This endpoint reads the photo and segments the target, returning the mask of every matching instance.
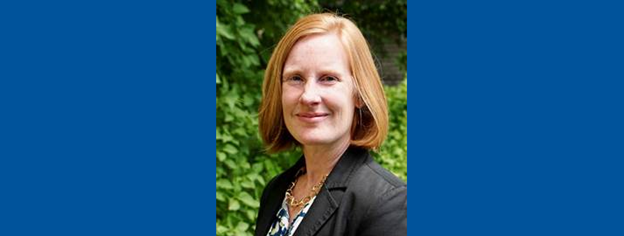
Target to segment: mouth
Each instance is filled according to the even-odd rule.
[[[296,116],[301,121],[313,123],[321,121],[328,117],[330,115],[327,113],[309,113],[306,112],[302,113],[297,113]]]

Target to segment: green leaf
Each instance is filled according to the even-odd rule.
[[[237,127],[239,128],[234,129],[232,133],[237,134],[235,135],[245,136],[247,135],[247,131],[243,128],[241,127]]]
[[[250,164],[247,162],[246,158],[241,156],[239,159],[242,159],[237,161],[239,161],[239,164],[240,168],[244,169],[248,169],[250,168]]]
[[[257,215],[257,211],[253,210],[248,210],[245,212],[249,220],[255,220],[255,219]]]
[[[226,159],[224,162],[226,166],[233,170],[239,169],[236,167],[238,167],[235,162],[230,159]]]
[[[223,149],[223,151],[224,151],[232,155],[234,155],[238,153],[238,150],[234,146],[230,144],[226,144]]]
[[[263,167],[262,163],[254,163],[252,166],[252,168],[254,173],[258,173],[262,172],[263,168]]]
[[[234,110],[235,106],[236,106],[236,102],[238,94],[238,91],[234,90],[233,90],[224,97],[225,101],[225,103],[229,106],[230,110],[230,111]]]
[[[222,234],[226,232],[227,232],[228,228],[224,226],[220,225],[217,224],[216,230],[217,234]]]
[[[260,184],[260,186],[262,186],[266,185],[266,183],[264,179],[265,178],[259,177],[258,176],[257,180]]]
[[[258,179],[260,177],[258,173],[261,171],[256,171],[256,169],[251,169],[254,171],[252,172],[247,174],[247,178],[252,181]]]
[[[259,202],[246,192],[241,192],[238,197],[238,199],[242,201],[245,205],[256,208],[259,207]]]
[[[239,231],[245,231],[249,228],[249,224],[245,223],[241,221],[241,222],[238,223],[236,227],[236,230]]]
[[[226,154],[222,152],[217,152],[217,160],[221,162],[223,162],[226,158]]]
[[[216,194],[216,200],[219,201],[225,202],[225,197],[222,192],[217,191]]]
[[[259,61],[258,56],[254,55],[249,55],[245,56],[244,60],[248,63],[253,66],[255,66],[259,65]]]
[[[232,211],[236,211],[240,209],[240,204],[236,199],[232,198],[231,198],[229,202],[228,210]]]
[[[237,14],[241,14],[248,13],[249,11],[249,10],[246,6],[239,3],[235,3],[233,7],[233,12]]]
[[[251,45],[255,47],[259,45],[260,45],[260,43],[254,31],[253,27],[245,27],[247,28],[242,28],[239,32],[241,38],[248,42]]]
[[[225,116],[225,122],[229,122],[234,120],[234,118],[230,113],[226,113]]]
[[[222,132],[224,133],[220,133],[220,137],[218,139],[220,138],[224,143],[231,142],[236,142],[232,136],[228,133],[226,132]]]
[[[242,187],[250,189],[254,189],[255,187],[256,186],[252,183],[254,182],[248,181],[243,181],[241,184]]]
[[[226,38],[231,39],[229,40],[234,40],[235,38],[231,31],[230,27],[225,25],[219,24],[217,24],[216,28],[217,34],[225,37]]]
[[[217,188],[228,189],[233,189],[233,185],[228,180],[224,179],[219,179],[221,180],[217,180],[216,184]]]

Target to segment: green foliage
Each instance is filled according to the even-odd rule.
[[[259,205],[259,200],[263,189],[270,179],[294,163],[301,154],[297,150],[274,155],[266,155],[258,132],[257,109],[260,102],[262,81],[265,67],[273,48],[287,28],[303,15],[318,11],[319,7],[315,1],[289,0],[247,1],[243,0],[217,0],[216,32],[217,62],[216,85],[217,90],[216,149],[216,181],[217,236],[240,235],[252,235]],[[382,158],[377,159],[402,178],[406,178],[404,161],[399,161],[401,152],[392,151],[396,148],[390,145],[401,145],[401,134],[395,137],[396,142],[387,142],[381,150]],[[399,159],[386,161],[386,156]]]
[[[407,182],[407,78],[401,84],[395,87],[386,87],[385,90],[388,101],[389,119],[389,130],[388,135],[379,152],[374,154],[376,161],[402,179]]]

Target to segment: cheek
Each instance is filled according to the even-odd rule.
[[[352,122],[354,118],[354,109],[356,109],[352,107],[349,109],[350,108],[345,108],[345,109],[342,116],[343,122],[347,123],[348,124],[352,123]]]
[[[354,117],[354,115],[356,108],[355,100],[354,100],[353,96],[346,96],[343,98],[344,104],[343,102],[343,107],[344,119],[349,123],[351,123]]]
[[[296,91],[290,90],[283,90],[282,92],[281,101],[283,116],[286,118],[290,117],[290,116],[296,108],[298,104],[299,100],[299,97]]]
[[[341,119],[348,119],[346,118],[352,119],[355,108],[355,102],[353,98],[349,96],[346,96],[347,92],[343,92],[345,93],[334,94],[338,96],[332,96],[331,98],[327,99],[328,103],[327,105],[333,110],[336,111],[340,111],[341,116],[340,114]]]
[[[289,90],[287,90],[283,89],[282,92],[281,100],[283,108],[283,109],[287,109],[288,107],[292,106],[293,100],[293,93]]]

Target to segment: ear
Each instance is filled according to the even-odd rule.
[[[356,95],[355,98],[355,107],[359,109],[363,107],[365,104],[362,98],[360,97],[362,96]]]

